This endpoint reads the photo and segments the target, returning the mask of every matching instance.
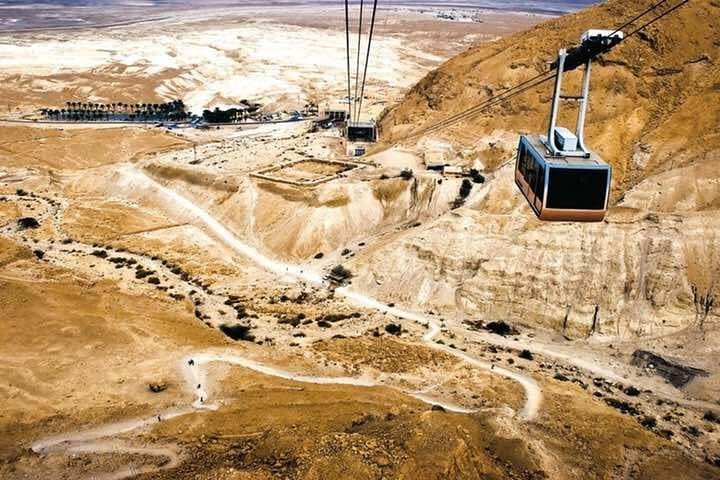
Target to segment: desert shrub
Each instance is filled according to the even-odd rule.
[[[414,174],[412,170],[409,169],[405,169],[401,171],[400,176],[402,179],[407,180],[411,180],[414,176]]]
[[[657,426],[657,422],[655,418],[651,416],[644,416],[640,421],[641,425],[647,428],[651,429],[656,427]]]
[[[136,271],[135,275],[136,279],[142,279],[150,276],[154,274],[155,273],[154,271],[146,270],[141,267],[136,270]]]
[[[518,333],[517,330],[507,323],[503,321],[492,321],[483,326],[484,329],[501,336],[511,335],[515,335]]]
[[[393,323],[388,323],[384,328],[387,333],[397,336],[399,336],[402,330],[401,325]]]
[[[236,324],[232,325],[226,324],[220,325],[220,330],[227,336],[236,341],[240,340],[245,341],[254,341],[255,337],[251,333],[251,326]]]
[[[521,358],[528,360],[533,360],[533,356],[531,352],[529,350],[525,349],[521,351],[518,356]]]
[[[301,320],[296,317],[283,317],[278,320],[278,324],[288,324],[292,326],[292,327],[296,327],[300,325],[301,321]]]
[[[462,182],[458,195],[454,201],[453,200],[452,208],[458,208],[462,206],[472,190],[473,183],[469,179],[465,178]]]
[[[471,192],[473,186],[471,181],[466,178],[462,180],[462,183],[459,192],[459,197],[463,199],[467,198]]]
[[[161,382],[153,382],[148,385],[149,390],[154,393],[159,393],[167,389],[167,383],[163,381],[159,381]]]
[[[703,420],[720,424],[720,415],[715,413],[715,412],[709,410],[705,412],[703,416]]]
[[[20,230],[31,229],[36,229],[40,227],[39,223],[36,218],[30,217],[22,217],[17,220],[17,225]]]
[[[352,277],[352,273],[342,265],[337,265],[331,269],[331,274],[334,276],[342,279],[346,279]]]
[[[33,251],[33,254],[39,259],[43,259],[45,255],[45,253],[43,250],[37,249]]]
[[[471,178],[474,183],[482,184],[485,182],[485,178],[477,169],[473,168],[472,170],[471,168],[469,173]]]
[[[641,393],[640,392],[637,388],[631,385],[631,386],[626,387],[623,391],[626,395],[631,396],[637,396]]]
[[[614,398],[610,397],[603,400],[610,406],[618,410],[623,413],[634,415],[639,414],[638,410],[631,404],[627,402],[618,400]]]
[[[691,291],[691,298],[695,309],[697,326],[702,330],[708,317],[712,312],[720,293],[720,241],[717,236],[713,235],[694,242],[688,242],[685,246],[685,252],[686,274]]]

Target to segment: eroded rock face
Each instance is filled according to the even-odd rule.
[[[660,333],[682,328],[696,321],[690,286],[697,280],[688,268],[688,247],[695,245],[700,249],[720,249],[715,232],[720,231],[720,218],[714,213],[687,215],[648,214],[634,209],[618,208],[610,212],[605,222],[592,224],[572,223],[544,223],[536,220],[517,197],[505,188],[509,174],[504,172],[487,187],[494,191],[472,209],[462,209],[442,217],[420,231],[411,231],[400,241],[358,257],[349,266],[356,274],[354,285],[377,296],[422,310],[460,313],[468,318],[497,319],[554,329],[576,338],[597,334],[625,337]],[[496,204],[491,196],[507,192],[514,199],[505,205]]]

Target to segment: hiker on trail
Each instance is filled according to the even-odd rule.
[[[201,396],[200,399],[200,403],[204,403],[204,397]]]
[[[157,416],[158,422],[162,422],[160,421],[162,420],[160,415]]]
[[[189,365],[192,366],[194,365],[194,360],[192,359],[191,358],[188,362]]]
[[[201,388],[201,384],[198,384],[197,387],[197,389],[200,389]]]
[[[491,363],[491,370],[494,370],[495,366],[495,364],[493,363]]]

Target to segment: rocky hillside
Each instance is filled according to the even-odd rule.
[[[467,317],[499,318],[561,330],[572,336],[602,334],[623,337],[671,332],[699,322],[693,289],[718,296],[720,281],[720,82],[720,1],[694,1],[622,44],[595,65],[586,142],[615,167],[613,205],[605,222],[597,224],[542,223],[536,220],[513,184],[511,164],[518,132],[540,132],[545,128],[552,85],[548,84],[509,101],[485,115],[437,134],[456,144],[460,162],[482,164],[494,171],[476,202],[357,257],[352,268],[359,273],[354,285],[414,306]],[[450,60],[422,80],[400,104],[385,114],[381,125],[386,139],[400,139],[412,130],[472,106],[499,91],[538,74],[552,60],[558,47],[575,45],[584,29],[616,26],[643,9],[646,3],[613,0],[494,43],[476,47]],[[579,88],[580,71],[568,75],[567,89]],[[718,321],[711,311],[706,324]],[[576,112],[568,112],[563,120],[572,120]]]
[[[622,43],[597,63],[593,71],[591,100],[586,135],[587,143],[615,167],[615,192],[622,192],[649,175],[702,160],[720,148],[720,24],[720,3],[716,0],[695,0]],[[389,140],[399,139],[409,132],[466,109],[503,90],[547,70],[548,64],[556,58],[557,48],[577,45],[582,32],[590,28],[615,28],[646,8],[650,1],[611,0],[603,4],[541,24],[529,30],[493,43],[477,46],[450,60],[429,74],[410,91],[402,102],[384,115],[381,125],[384,137]],[[546,125],[553,83],[549,82],[507,101],[486,114],[438,134],[466,147],[466,159],[480,158],[488,167],[511,157],[519,132],[543,133]],[[581,71],[566,76],[566,91],[579,91]],[[561,120],[574,124],[575,111],[568,109]]]

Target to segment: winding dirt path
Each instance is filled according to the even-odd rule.
[[[150,188],[168,199],[175,208],[179,208],[187,215],[203,224],[215,235],[235,251],[245,256],[265,269],[280,276],[288,276],[300,281],[323,287],[326,283],[321,274],[300,266],[271,259],[252,247],[244,243],[232,232],[211,215],[193,202],[175,191],[162,185],[132,165],[125,165],[120,168],[120,173],[141,188]],[[428,328],[428,332],[423,338],[424,343],[432,348],[441,350],[466,362],[477,368],[483,369],[518,382],[525,391],[526,402],[519,416],[525,420],[533,420],[537,415],[542,399],[542,392],[536,381],[531,377],[518,372],[500,367],[495,367],[490,363],[473,357],[461,351],[437,343],[433,340],[441,331],[439,323],[435,320],[395,307],[391,307],[375,299],[345,287],[335,289],[335,294],[345,298],[354,304],[365,308],[381,310],[400,319],[412,321]]]
[[[305,375],[287,371],[232,353],[211,351],[194,353],[181,359],[179,366],[187,383],[187,388],[196,399],[186,407],[164,410],[145,417],[128,419],[81,431],[69,432],[37,441],[30,448],[38,454],[60,451],[80,453],[115,453],[142,454],[165,459],[161,465],[128,466],[101,478],[120,480],[144,473],[173,468],[182,461],[181,457],[170,447],[130,447],[103,439],[141,429],[146,429],[160,422],[203,410],[217,410],[221,405],[210,398],[208,386],[211,381],[204,366],[214,362],[236,365],[267,375],[303,383],[332,384],[392,388],[430,405],[438,405],[451,412],[471,413],[475,410],[433,398],[425,392],[409,391],[365,377],[336,377]],[[321,287],[327,286],[321,274],[300,266],[273,260],[240,240],[215,218],[188,199],[157,182],[131,165],[126,165],[119,168],[129,185],[144,189],[151,188],[190,218],[202,224],[229,247],[274,274]],[[397,318],[414,322],[428,329],[422,340],[428,347],[445,352],[473,366],[518,382],[525,391],[526,401],[518,415],[520,419],[528,421],[536,418],[542,399],[542,392],[535,380],[528,376],[473,357],[461,351],[435,342],[436,336],[441,333],[441,326],[436,320],[394,307],[342,286],[334,292],[360,307],[381,310]]]

